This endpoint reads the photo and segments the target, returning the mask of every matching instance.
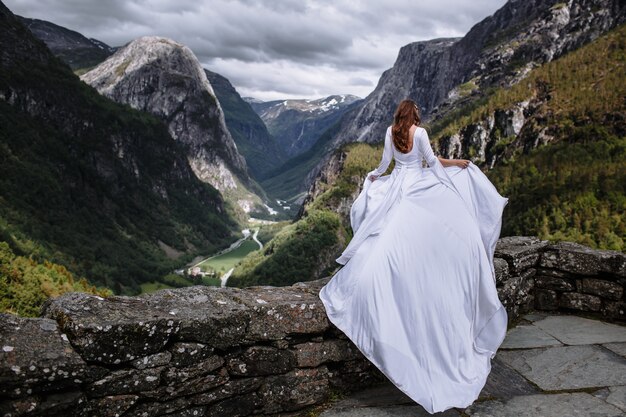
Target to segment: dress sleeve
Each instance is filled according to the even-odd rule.
[[[427,131],[422,128],[420,129],[416,129],[416,134],[419,130],[418,146],[419,146],[418,150],[423,156],[426,160],[429,166],[430,167],[434,167],[437,162],[439,162],[432,149],[429,139]]]
[[[386,132],[383,153],[381,161],[378,167],[374,170],[369,173],[370,174],[378,177],[384,173],[387,169],[390,163],[393,156],[392,142],[391,135],[391,128],[388,128]]]

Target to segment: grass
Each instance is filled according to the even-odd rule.
[[[251,252],[259,249],[259,245],[253,240],[250,238],[242,242],[242,244],[237,248],[227,253],[206,260],[198,265],[204,271],[214,270],[215,271],[224,273],[235,266],[238,262]]]
[[[172,288],[174,288],[161,282],[154,281],[152,282],[148,282],[140,284],[141,289],[141,293],[149,293],[154,292],[158,290]]]

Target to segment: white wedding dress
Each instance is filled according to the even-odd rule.
[[[480,169],[471,162],[468,168],[444,167],[432,151],[426,130],[419,126],[414,133],[412,150],[404,155],[396,149],[391,138],[391,127],[387,131],[381,164],[366,176],[362,191],[353,204],[350,215],[354,236],[337,262],[344,265],[319,292],[330,321],[350,338],[364,355],[402,391],[432,414],[454,407],[465,408],[477,399],[491,369],[491,361],[505,337],[508,317],[496,291],[493,255],[501,227],[502,212],[509,199],[501,196]],[[396,162],[391,174],[382,176],[394,156]],[[372,182],[369,178],[371,174],[380,176]],[[430,167],[422,168],[423,157]]]

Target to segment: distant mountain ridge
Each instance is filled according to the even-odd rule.
[[[352,95],[332,95],[327,97],[313,100],[305,99],[298,99],[276,100],[266,102],[256,101],[249,103],[265,123],[269,131],[289,157],[294,157],[310,149],[326,129],[339,120],[344,113],[361,100],[360,98]]]
[[[28,27],[31,32],[38,38],[44,41],[50,50],[58,57],[67,63],[74,70],[89,68],[98,64],[114,53],[117,48],[112,47],[101,41],[92,38],[88,38],[77,32],[44,20],[30,18],[17,16],[19,20]]]

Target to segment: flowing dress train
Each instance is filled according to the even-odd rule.
[[[400,153],[393,144],[390,127],[386,134],[381,165],[366,176],[361,192],[352,205],[350,217],[354,235],[337,262],[343,266],[319,292],[330,321],[350,338],[364,355],[375,365],[401,390],[432,414],[454,407],[466,408],[477,398],[491,369],[491,361],[505,337],[508,317],[496,291],[493,255],[500,232],[502,213],[508,199],[501,196],[480,169],[471,162],[468,168],[444,167],[432,151],[426,130],[418,126],[413,136],[413,147],[407,154]],[[382,176],[394,156],[396,162],[391,174]],[[379,175],[375,182],[369,179],[370,175]],[[422,167],[423,157],[430,167]]]

